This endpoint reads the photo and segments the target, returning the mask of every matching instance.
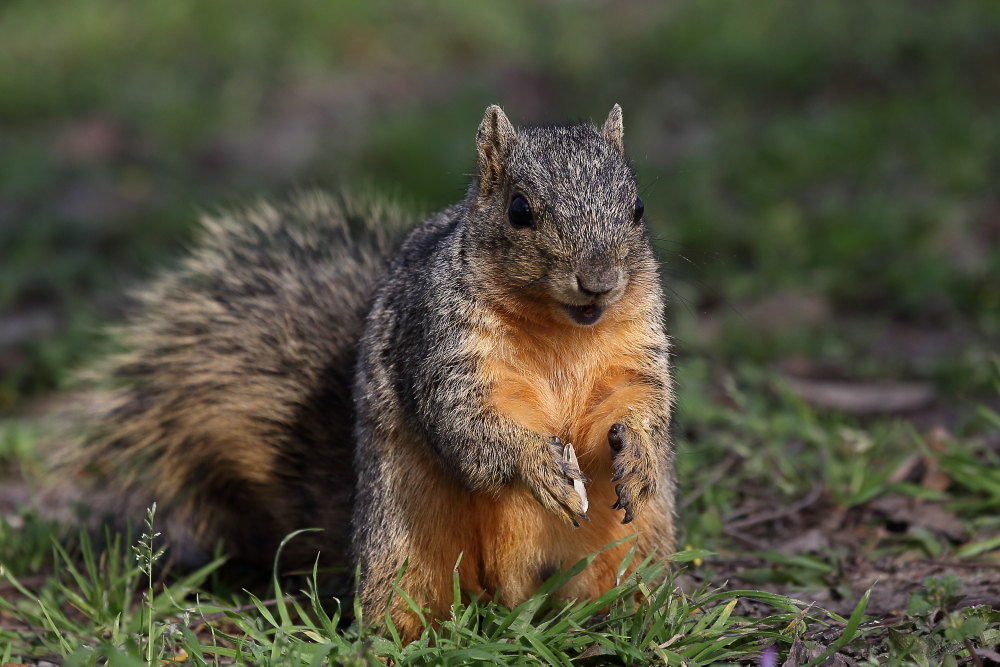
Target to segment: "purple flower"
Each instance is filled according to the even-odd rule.
[[[772,644],[764,648],[761,653],[759,661],[759,667],[776,667],[778,656],[778,650],[777,646]]]

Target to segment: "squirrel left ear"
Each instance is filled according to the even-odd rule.
[[[624,155],[623,132],[623,119],[621,107],[616,103],[610,113],[601,131],[601,135],[614,146]]]
[[[505,162],[517,139],[516,131],[500,107],[496,105],[491,105],[486,112],[477,134],[479,192],[489,194],[501,181]]]

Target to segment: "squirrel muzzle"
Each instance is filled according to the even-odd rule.
[[[573,322],[582,326],[592,326],[600,320],[607,308],[619,300],[624,293],[627,282],[626,271],[609,262],[591,261],[565,277],[553,295]]]

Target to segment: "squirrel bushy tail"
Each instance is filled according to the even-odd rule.
[[[192,565],[209,556],[221,539],[228,553],[240,560],[270,562],[280,539],[297,528],[322,527],[322,538],[302,536],[289,546],[313,558],[322,543],[325,563],[345,565],[355,476],[352,468],[354,411],[351,398],[356,348],[373,291],[407,222],[399,209],[381,200],[303,192],[281,206],[267,203],[206,218],[192,255],[136,295],[140,307],[116,335],[125,348],[90,375],[110,386],[107,404],[83,442],[63,457],[63,464],[94,497],[110,498],[96,511],[134,520],[153,499],[159,503],[162,527],[175,559]]]

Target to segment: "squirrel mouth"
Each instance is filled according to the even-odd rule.
[[[577,306],[564,305],[564,308],[574,322],[578,324],[587,326],[592,325],[598,321],[603,313],[604,309],[596,304],[587,304],[589,305]]]

